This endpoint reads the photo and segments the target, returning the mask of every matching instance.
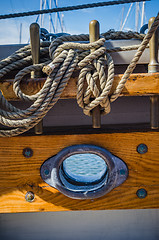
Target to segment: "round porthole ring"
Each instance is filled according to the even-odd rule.
[[[104,148],[93,145],[87,145],[83,144],[85,145],[75,145],[68,147],[67,147],[62,150],[56,155],[53,158],[52,164],[51,169],[52,167],[51,176],[52,182],[50,185],[52,186],[68,197],[76,199],[91,199],[98,198],[104,195],[109,192],[115,187],[117,178],[117,173],[114,161],[113,160],[113,156],[110,152],[105,149]],[[93,191],[83,191],[79,192],[69,190],[63,183],[61,180],[60,175],[60,167],[63,161],[68,157],[72,155],[82,153],[92,153],[97,155],[101,157],[105,162],[108,168],[108,177],[106,182],[99,188]]]

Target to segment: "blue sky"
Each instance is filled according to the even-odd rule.
[[[122,16],[123,6],[124,6],[124,20],[131,4],[124,4],[124,5],[112,6],[103,7],[73,11],[65,12],[63,14],[65,32],[72,34],[88,33],[89,26],[89,22],[94,19],[98,20],[100,23],[100,31],[103,32],[107,31],[111,29],[119,30],[121,22]],[[4,44],[19,43],[20,24],[22,24],[22,38],[21,42],[26,43],[29,38],[29,26],[31,23],[36,21],[37,16],[32,16],[30,17],[18,18],[12,19],[0,20],[0,44]],[[28,11],[39,10],[40,8],[40,0],[2,0],[1,3],[0,14],[4,14],[11,13]],[[151,0],[150,2],[146,2],[145,9],[145,16],[144,23],[147,23],[148,19],[153,16],[156,16],[159,10],[159,0]],[[58,0],[58,6],[60,7],[74,5],[90,3],[97,2],[102,2],[105,0],[74,0],[76,1],[68,0]],[[126,23],[123,30],[135,30],[135,12],[136,7],[134,2],[131,9],[130,14]],[[44,14],[43,27],[49,30],[49,14]],[[52,14],[52,18],[55,25],[55,14]],[[59,22],[57,26],[60,33],[61,31],[59,24]],[[140,20],[141,12],[140,10],[139,21],[139,27],[140,25]],[[53,1],[52,1],[52,7],[54,7]],[[62,20],[62,15],[60,15],[60,16]],[[48,0],[49,4],[50,0]]]

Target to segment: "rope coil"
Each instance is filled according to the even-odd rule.
[[[40,53],[42,58],[40,64],[30,65],[32,60],[30,54],[30,46],[27,46],[19,50],[6,59],[1,61],[0,66],[0,78],[11,71],[23,66],[25,68],[19,71],[15,77],[13,85],[13,89],[16,95],[23,100],[28,101],[34,101],[28,109],[22,110],[11,105],[3,96],[2,92],[0,90],[0,101],[1,105],[0,112],[0,123],[13,129],[9,130],[0,130],[0,137],[8,137],[15,136],[27,131],[36,125],[56,103],[60,97],[75,69],[79,69],[80,72],[77,84],[77,102],[86,115],[91,115],[91,110],[101,104],[102,114],[106,114],[110,112],[110,102],[115,101],[120,94],[126,82],[133,71],[142,53],[146,47],[151,37],[159,25],[159,13],[150,29],[139,46],[130,46],[130,48],[135,49],[139,47],[135,55],[114,92],[110,97],[110,90],[111,90],[114,78],[114,66],[112,58],[108,52],[112,52],[114,49],[107,49],[104,45],[106,39],[102,36],[98,41],[91,43],[79,43],[79,41],[89,41],[89,35],[68,35],[57,38],[52,43],[46,42],[41,43]],[[41,90],[36,94],[30,96],[21,92],[20,83],[23,77],[33,71],[42,70],[49,75],[48,76]],[[123,48],[115,48],[114,51],[120,51],[130,49],[125,47]],[[105,69],[106,64],[108,65],[107,78],[106,76]],[[95,52],[90,53],[91,48],[95,49]],[[49,52],[52,61],[47,57]],[[143,34],[139,36],[143,39]]]

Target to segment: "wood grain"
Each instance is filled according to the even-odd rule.
[[[76,210],[99,210],[110,209],[159,208],[159,132],[148,132],[115,133],[66,135],[40,136],[24,136],[9,138],[1,138],[0,141],[1,146],[0,151],[0,212],[4,213],[11,212],[55,211]],[[92,200],[73,200],[66,197],[53,188],[44,183],[40,176],[40,166],[45,160],[54,155],[64,148],[76,144],[91,144],[103,147],[122,159],[127,164],[129,171],[129,176],[126,182],[106,195],[98,199]],[[145,154],[140,154],[135,150],[140,143],[145,143],[148,147],[148,152]],[[136,191],[140,188],[145,188],[148,193],[147,197],[144,199],[139,199],[136,195]],[[35,201],[31,203],[26,202],[25,197],[26,191],[32,191],[35,195]],[[29,147],[33,150],[33,156],[30,158],[25,158],[22,153],[24,148]]]
[[[131,74],[129,79],[126,84],[121,94],[121,96],[137,96],[146,95],[159,94],[159,73],[140,73],[136,74]],[[42,78],[40,79],[30,79],[22,82],[21,87],[22,91],[26,94],[30,95],[34,94],[39,91],[42,87],[46,79]],[[18,100],[13,91],[13,79],[7,79],[0,82],[0,88],[2,91],[5,98],[9,100]],[[76,93],[77,89],[76,85],[77,79],[77,73],[75,76],[71,78],[68,84],[63,92],[61,96],[61,98],[65,99],[68,98],[76,98]],[[121,79],[123,75],[119,74],[120,75],[115,75],[114,83],[111,92],[112,93],[115,89]]]

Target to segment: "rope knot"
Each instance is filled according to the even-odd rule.
[[[50,55],[52,58],[52,63],[43,68],[43,71],[49,75],[50,75],[55,68],[54,64],[58,62],[60,58],[63,58],[63,52],[72,50],[76,56],[76,61],[78,58],[78,62],[76,68],[79,67],[80,71],[79,77],[77,85],[77,102],[79,106],[83,108],[84,113],[87,115],[91,115],[91,110],[95,107],[99,105],[101,106],[101,111],[105,114],[110,112],[109,94],[113,83],[114,77],[114,66],[113,61],[110,55],[106,52],[105,41],[105,37],[100,37],[100,39],[92,43],[67,42],[68,38],[70,41],[70,36],[65,36],[58,39],[51,43],[50,50]],[[109,64],[108,65],[108,77],[106,77],[105,70],[105,63]],[[71,40],[77,41],[79,40],[79,36],[71,36]],[[84,40],[88,40],[88,35],[86,35]],[[90,52],[91,49],[94,49],[94,51]],[[71,66],[71,61],[69,67]]]
[[[109,95],[113,82],[114,78],[114,66],[113,61],[110,55],[106,52],[106,48],[105,47],[101,47],[89,55],[78,64],[78,65],[81,69],[78,80],[77,87],[77,102],[80,107],[83,108],[83,112],[87,115],[91,115],[91,113],[92,109],[99,105],[101,106],[101,114],[107,114],[110,112],[110,108]],[[105,69],[106,64],[108,65],[107,78],[106,76]]]

